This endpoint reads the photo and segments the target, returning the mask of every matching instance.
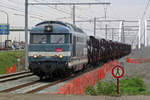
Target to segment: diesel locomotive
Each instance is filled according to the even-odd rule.
[[[36,25],[31,31],[30,34],[29,53],[28,52],[29,58],[29,69],[35,74],[42,78],[43,76],[46,77],[52,77],[54,73],[64,74],[64,72],[72,70],[72,71],[76,71],[80,70],[88,63],[87,50],[87,34],[85,33],[79,28],[73,25],[68,23],[64,23],[59,21],[46,21]]]
[[[54,74],[62,75],[62,76],[66,74],[66,73],[78,71],[83,70],[87,67],[87,64],[95,65],[100,63],[101,62],[105,62],[109,60],[117,59],[130,53],[131,49],[130,45],[103,39],[92,37],[94,36],[87,36],[87,34],[81,29],[72,24],[66,23],[59,21],[45,21],[38,24],[34,27],[31,29],[30,34],[29,50],[28,54],[29,64],[29,68],[33,73],[41,78],[52,78]]]

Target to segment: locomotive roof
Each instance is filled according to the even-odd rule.
[[[40,23],[37,24],[37,26],[36,24],[34,28],[32,28],[31,33],[44,33],[45,26],[51,25],[53,28],[53,32],[51,33],[70,33],[77,32],[85,34],[84,33],[80,28],[79,28],[74,25],[67,23],[66,23],[59,21],[45,21]]]
[[[66,24],[60,21],[46,21],[39,23],[34,26],[37,26],[45,24],[60,24],[66,26],[68,26]]]

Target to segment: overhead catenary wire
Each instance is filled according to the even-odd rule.
[[[48,5],[46,6],[48,7],[61,12],[67,14],[71,14],[67,12],[59,9],[54,8],[56,7],[52,7]],[[34,2],[40,2],[38,0],[34,0]],[[44,1],[45,1],[46,0],[44,0]]]
[[[110,5],[112,3],[107,2],[103,2],[91,3],[93,2],[87,3],[79,3],[81,2],[75,3],[76,2],[72,3],[68,2],[70,3],[65,3],[61,2],[60,4],[57,0],[57,4],[56,2],[45,2],[47,3],[43,2],[36,2],[38,3],[32,2],[28,3],[28,5],[57,5],[55,6],[60,5],[94,5],[92,4],[97,5],[102,4],[105,5],[103,4],[107,5]],[[79,17],[77,18],[81,18],[82,17],[77,16]],[[82,19],[86,19],[84,18],[82,18]],[[36,0],[36,1],[37,1],[38,0]],[[46,0],[44,0],[44,1],[45,1]]]
[[[58,9],[49,5],[46,5],[47,7],[58,11],[62,13],[71,15],[71,13],[65,11],[60,9]],[[78,16],[75,18],[79,18],[83,20],[84,19],[86,18]],[[33,1],[39,3],[39,1],[37,0],[35,0]],[[47,1],[46,3],[48,3]],[[46,0],[44,0],[44,1],[45,1]],[[57,6],[57,5],[56,4],[56,6]],[[71,18],[71,17],[70,16],[70,18]]]
[[[1,3],[0,7],[3,8],[4,8],[15,11],[22,13],[24,13],[24,9],[22,8],[23,9],[19,9],[11,5],[10,7],[7,2],[0,2]],[[46,17],[42,15],[38,14],[34,14],[31,12],[28,13],[31,15],[32,15],[43,18],[45,19]],[[5,3],[7,3],[7,7],[6,4]],[[9,0],[8,2],[10,2]]]
[[[24,10],[23,8],[24,2],[19,2],[19,0],[1,0],[0,3],[4,5],[10,6],[16,8]],[[16,1],[17,1],[17,2],[16,3]]]
[[[146,15],[150,4],[150,0],[148,0],[147,4],[146,5],[143,13],[141,18],[141,22],[143,22],[143,18],[144,19]],[[141,38],[141,40],[144,36],[145,35],[142,35]],[[143,30],[143,34],[145,32],[145,30]]]
[[[24,9],[22,8],[24,6],[24,2],[22,3],[20,2],[21,7],[20,10],[18,10],[18,7],[17,8],[16,11],[23,12],[24,13]],[[32,12],[29,12],[30,15],[38,16],[38,17],[41,17],[44,18],[44,19],[47,18],[45,16],[39,15],[38,14],[33,14]],[[6,2],[8,4],[9,3],[9,4],[12,3],[12,4],[16,4],[16,6],[18,6],[16,2],[13,2],[11,0],[7,0],[8,2]],[[11,6],[11,8],[16,8],[15,6]],[[10,9],[9,7],[5,6],[5,9],[7,7],[8,9]],[[37,8],[38,10],[35,11],[40,11],[41,9],[38,9],[38,7]],[[6,5],[6,4],[3,4],[3,5]],[[11,9],[11,10],[14,10],[14,9]],[[1,3],[2,3],[2,2]],[[32,13],[32,14],[31,13]]]
[[[62,11],[60,12],[67,14],[71,14],[69,13],[59,9],[57,9],[53,7],[50,7],[49,5],[49,7],[58,11]],[[6,0],[14,4],[17,4],[9,0]],[[35,0],[33,1],[37,2],[39,1]],[[38,11],[41,10],[40,8]],[[34,8],[39,8],[37,7],[36,7]]]
[[[148,1],[145,7],[144,11],[142,15],[141,20],[143,20],[146,14],[149,7],[150,1],[150,0],[148,0]]]
[[[7,0],[7,2],[6,1],[4,2],[5,1],[1,2],[2,5],[0,5],[0,7],[6,8],[14,11],[21,12],[21,13],[24,13],[24,9],[22,8],[19,9],[17,8],[17,9],[14,6],[6,6],[6,4],[2,4],[2,3],[7,3],[8,4],[8,2],[14,3],[12,3],[18,5],[10,0]],[[56,9],[55,7],[51,7],[51,6],[47,5],[48,7],[56,10],[65,14],[70,14],[70,13],[60,9]],[[31,12],[29,13],[30,15],[38,16],[39,17],[45,18],[45,17],[37,14],[34,14],[33,13],[31,14]],[[82,20],[85,19],[85,17],[77,16],[76,18],[79,18],[82,19]],[[38,0],[34,0],[34,1],[38,2]],[[22,4],[24,4],[24,2]],[[45,1],[46,1],[46,0]],[[21,2],[20,3],[21,3]],[[38,10],[39,11],[39,10]],[[87,19],[87,18],[86,19]]]
[[[24,13],[24,9],[23,9],[19,8],[21,9],[16,9],[13,5],[11,6],[6,5],[5,3],[11,2],[14,4],[16,3],[13,3],[13,2],[8,0],[8,2],[2,2],[2,3],[1,7],[4,8],[5,8],[15,11],[19,12],[21,13],[19,14]],[[41,15],[37,14],[32,14],[34,13],[30,12],[29,15],[32,15],[39,18],[45,19],[45,17]],[[67,12],[59,9],[54,8],[50,6],[49,7],[57,10],[58,11],[62,12],[66,14],[71,14]],[[79,16],[76,18],[84,19],[86,19]],[[34,0],[36,1],[38,0]],[[18,4],[16,4],[16,5],[17,5]]]
[[[144,10],[140,20],[141,22],[141,26],[142,24],[144,19],[147,13],[149,7],[150,1],[150,0],[147,1],[149,2],[147,2]],[[141,40],[144,36],[143,34],[140,39]],[[136,36],[138,39],[138,34]],[[143,32],[144,34],[144,29]],[[140,29],[140,26],[139,27]],[[142,33],[142,30],[141,31]]]
[[[4,5],[0,5],[0,7],[9,9],[10,10],[11,10],[19,12],[24,13],[24,10],[19,10],[15,8],[6,6]],[[37,14],[33,14],[29,13],[32,15],[33,15],[44,18],[45,17]]]

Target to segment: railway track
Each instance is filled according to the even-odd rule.
[[[9,92],[14,91],[21,88],[35,84],[39,82],[40,82],[40,80],[36,80],[38,81],[35,81],[27,83],[20,85],[19,85],[15,87],[10,88],[3,90],[0,91],[1,92]]]
[[[75,74],[70,75],[70,76],[60,80],[56,81],[53,82],[40,87],[27,92],[25,93],[36,93],[50,87],[60,83],[63,82],[71,80],[74,78],[84,74],[87,72],[91,71],[96,68],[92,68],[91,66],[91,68],[84,70],[86,71],[81,71]]]
[[[42,81],[38,79],[39,80],[36,80],[29,82],[14,86],[9,88],[3,89],[0,90],[0,93],[4,92],[17,93],[37,93],[45,89],[58,84],[62,82],[68,81],[73,79],[74,78],[79,76],[87,72],[92,70],[94,68],[90,68],[88,69],[83,72],[79,72],[75,74],[70,75],[70,76],[56,81],[50,82],[46,81]],[[0,77],[0,82],[7,83],[9,83],[9,81],[13,80],[17,81],[15,80],[17,77],[22,77],[24,76],[20,73],[15,73],[17,74],[10,75],[3,77],[5,76],[1,77],[3,76]],[[28,74],[28,72],[27,72],[23,72],[21,73]],[[28,75],[33,75],[31,74],[30,74]],[[13,77],[13,78],[10,77],[14,76]],[[22,80],[20,78],[18,79]]]
[[[25,71],[20,72],[11,74],[5,75],[0,76],[0,83],[3,82],[5,82],[18,79],[31,76],[34,75],[32,73]]]
[[[43,91],[48,88],[48,89],[53,86],[55,87],[55,84],[57,88],[57,84],[69,81],[88,72],[98,68],[99,67],[89,67],[89,68],[79,72],[71,74],[72,75],[68,75],[68,77],[61,79],[57,79],[57,81],[50,81],[52,82],[48,81],[44,80],[45,81],[40,80],[38,77],[33,75],[32,73],[28,72],[20,72],[12,74],[0,76],[0,81],[1,85],[0,86],[0,93],[4,92],[11,93],[39,93]],[[5,87],[4,88],[1,88],[2,86],[3,87],[3,84],[7,84]],[[12,83],[14,84],[10,86],[9,85],[7,85]],[[17,82],[18,81],[19,81],[20,79],[21,83]],[[97,65],[100,66],[104,64],[99,64],[101,65]],[[17,79],[19,80],[16,80]],[[25,81],[22,81],[23,80]]]
[[[1,92],[5,92],[20,93],[36,93],[47,88],[55,85],[70,79],[72,77],[67,77],[67,78],[60,80],[52,82],[42,82],[39,80],[35,80],[37,81],[30,82],[23,84],[12,87],[7,89],[1,90],[0,89],[0,94]]]

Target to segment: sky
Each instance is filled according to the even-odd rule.
[[[112,2],[112,4],[120,6],[126,5],[124,6],[129,6],[132,5],[130,6],[139,5],[145,5],[148,0],[110,0],[108,1]]]
[[[109,2],[112,4],[109,6],[107,6],[107,18],[110,19],[129,20],[136,20],[141,19],[143,13],[148,0],[81,0],[83,1],[79,0],[27,0],[30,2],[50,2],[48,1],[55,2],[71,2],[69,1],[76,2],[102,2],[107,1],[105,2]],[[72,18],[71,12],[72,14],[71,6],[29,6],[29,27],[33,27],[36,24],[44,20],[60,20],[68,22],[72,22],[71,18]],[[24,0],[1,0],[0,3],[0,10],[2,10],[8,13],[9,15],[9,22],[11,27],[24,27]],[[76,9],[76,20],[85,20],[92,19],[95,17],[104,17],[104,6],[102,5],[98,5],[100,6],[77,6]],[[11,32],[9,38],[13,40],[19,40],[19,34],[21,34],[21,40],[25,41],[24,40],[24,34],[21,32]],[[78,23],[77,25],[80,27],[83,27],[88,28],[92,33],[93,29],[93,24]],[[0,11],[0,23],[6,23],[6,15]],[[147,12],[144,18],[145,19],[149,19],[150,15],[150,8],[148,8]],[[3,38],[4,41],[6,37],[4,36],[2,37],[0,37],[0,42]],[[90,36],[90,31],[89,34]]]

